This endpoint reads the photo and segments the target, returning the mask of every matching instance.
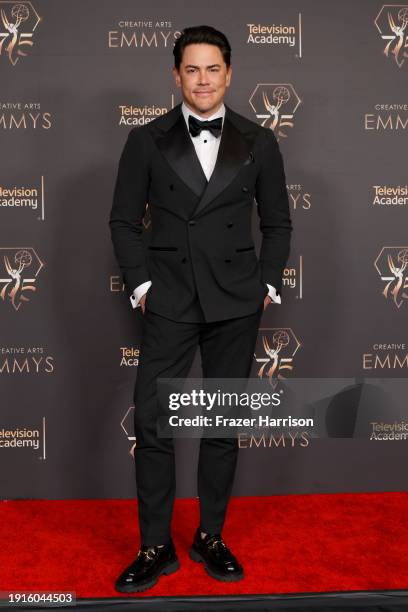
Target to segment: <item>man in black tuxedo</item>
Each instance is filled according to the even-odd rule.
[[[167,113],[145,125],[131,130],[120,159],[109,223],[114,249],[124,281],[126,292],[135,308],[140,306],[143,316],[141,351],[134,396],[135,461],[141,546],[134,562],[122,572],[116,583],[117,591],[128,592],[143,591],[156,583],[160,575],[177,571],[179,564],[170,532],[171,518],[175,494],[175,473],[173,439],[156,436],[158,409],[156,382],[158,378],[183,378],[188,375],[197,347],[201,350],[203,378],[248,378],[250,372],[260,319],[264,308],[271,302],[280,302],[282,272],[289,254],[291,223],[282,157],[273,132],[235,112],[222,101],[231,79],[230,46],[225,35],[209,26],[185,28],[175,44],[173,73],[184,100]],[[228,548],[221,535],[233,481],[238,452],[238,438],[201,438],[198,468],[198,491],[200,506],[200,521],[190,551],[192,560],[203,562],[208,575],[220,580],[233,581],[243,579],[243,568]],[[251,215],[255,197],[263,242],[258,261],[251,233]],[[148,201],[152,225],[151,242],[146,250],[142,241],[143,221]]]

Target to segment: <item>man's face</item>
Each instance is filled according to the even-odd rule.
[[[226,89],[230,84],[232,69],[225,64],[222,53],[218,46],[204,43],[187,45],[184,49],[179,71],[173,66],[173,73],[177,87],[181,88],[182,97],[186,104],[195,112],[204,117],[209,116],[215,112],[222,104]]]

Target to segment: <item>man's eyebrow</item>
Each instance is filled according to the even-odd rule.
[[[219,67],[221,67],[220,64],[214,64],[206,66],[206,68]],[[186,68],[191,67],[195,68],[199,68],[200,67],[195,65],[189,64],[188,65],[187,63]]]

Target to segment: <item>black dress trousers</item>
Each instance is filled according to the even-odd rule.
[[[146,308],[143,321],[139,363],[134,393],[134,430],[136,438],[135,461],[140,535],[141,544],[151,546],[166,543],[171,536],[170,528],[175,495],[175,463],[173,439],[157,437],[156,420],[158,415],[157,378],[187,378],[198,346],[201,352],[203,378],[249,378],[259,325],[263,310],[263,303],[255,313],[247,316],[220,321],[190,323],[174,321],[152,312]],[[220,533],[224,523],[238,456],[238,438],[209,438],[201,437],[198,467],[198,492],[200,507],[200,529],[207,533]]]

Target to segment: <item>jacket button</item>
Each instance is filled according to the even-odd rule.
[[[182,257],[184,258],[181,260],[181,263],[186,263],[187,262],[187,258],[186,257]]]
[[[231,259],[227,259],[226,258],[225,263],[231,263],[232,260]]]
[[[193,220],[189,220],[188,224],[191,226],[194,226],[196,223],[197,222]]]
[[[245,186],[243,187],[242,188],[243,193],[244,192],[248,192],[250,190]]]
[[[174,190],[174,185],[172,184],[169,185],[170,190]]]
[[[233,227],[233,223],[228,223],[227,226],[227,228],[229,228]]]

